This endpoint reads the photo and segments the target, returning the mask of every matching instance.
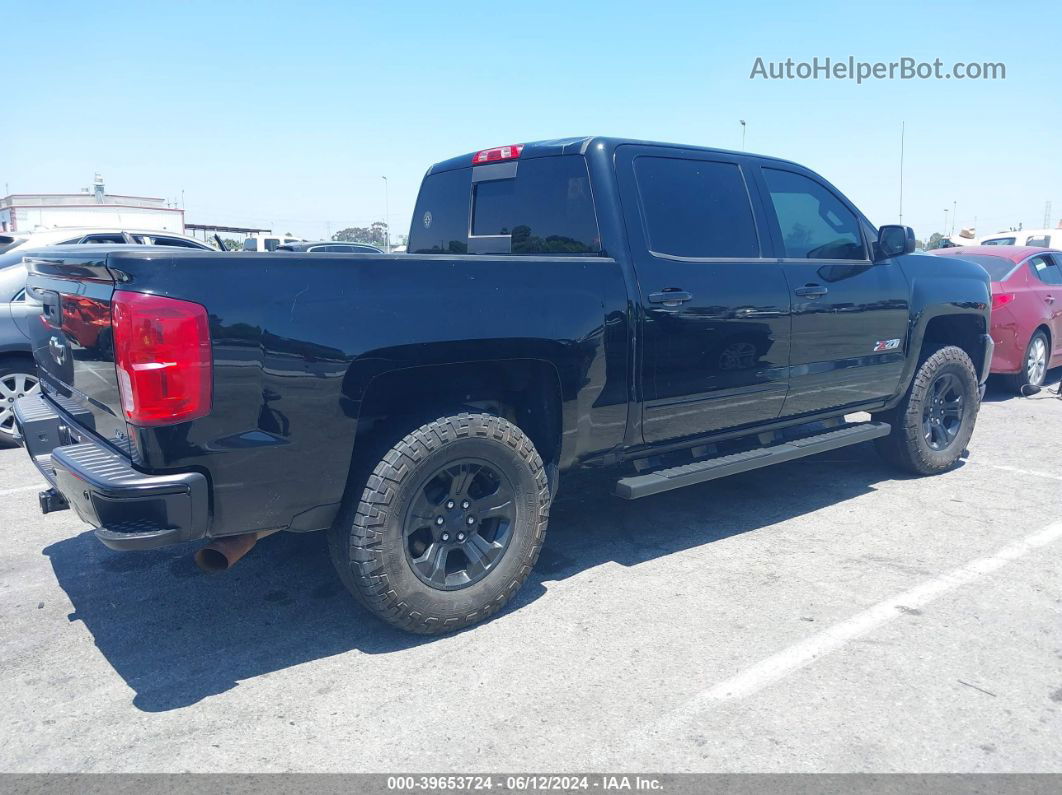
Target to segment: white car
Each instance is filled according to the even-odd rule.
[[[77,244],[144,244],[208,250],[215,250],[212,246],[204,242],[183,234],[158,230],[136,229],[59,227],[23,232],[10,232],[0,233],[0,253],[12,252],[21,248],[35,248],[54,245]]]
[[[1047,248],[1062,249],[1062,227],[1053,229],[1028,229],[1013,231],[1001,232],[983,237],[978,241],[978,245],[1020,245],[1042,247]]]

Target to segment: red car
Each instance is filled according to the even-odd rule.
[[[1026,384],[1043,385],[1048,368],[1062,364],[1062,251],[1028,246],[992,246],[959,247],[934,250],[932,254],[940,256],[956,256],[982,266],[990,275],[993,304],[991,335],[996,344],[990,372],[1004,374],[1016,391]]]

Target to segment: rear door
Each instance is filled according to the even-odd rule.
[[[663,147],[624,145],[617,149],[616,161],[623,211],[638,282],[643,338],[641,369],[643,439],[647,443],[702,434],[777,418],[785,400],[789,351],[789,291],[779,263],[767,257],[768,242],[762,239],[763,211],[750,188],[740,159],[716,153]]]
[[[1035,278],[1030,280],[1030,285],[1043,308],[1043,315],[1049,318],[1052,341],[1052,360],[1062,354],[1062,255],[1054,254],[1035,255],[1028,260],[1029,269]]]
[[[904,366],[909,316],[909,287],[899,264],[893,259],[875,263],[870,260],[871,230],[849,203],[824,182],[807,172],[765,162],[758,171],[768,209],[771,233],[792,300],[792,332],[789,393],[782,413],[786,416],[808,414],[872,401],[894,395],[898,387]]]

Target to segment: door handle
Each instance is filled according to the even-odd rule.
[[[1044,300],[1048,303],[1054,303],[1055,301],[1054,296],[1049,294],[1045,296]]]
[[[650,303],[663,304],[673,306],[690,301],[693,297],[691,293],[680,290],[666,290],[659,292],[650,293],[648,299]]]
[[[806,297],[820,297],[828,293],[828,288],[824,286],[810,284],[803,287],[798,288],[794,291],[797,296]]]

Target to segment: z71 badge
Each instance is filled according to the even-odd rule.
[[[881,340],[877,341],[873,349],[875,353],[897,349],[900,344],[900,339],[891,339],[889,340]]]

